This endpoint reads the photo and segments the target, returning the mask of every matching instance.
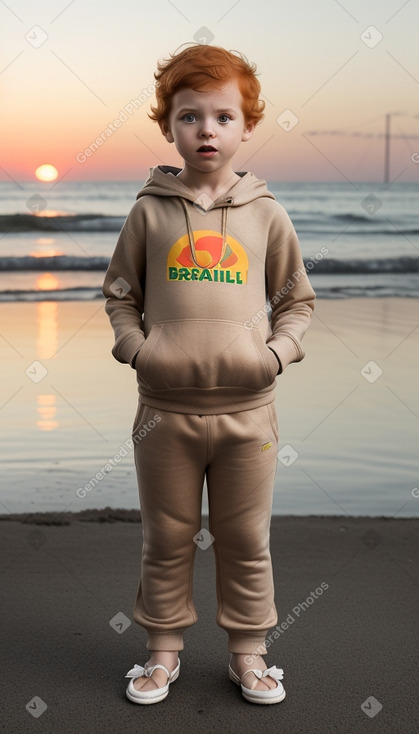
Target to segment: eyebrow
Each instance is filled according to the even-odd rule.
[[[182,107],[179,111],[178,113],[189,112],[199,112],[199,110],[195,108],[191,107]],[[231,108],[221,108],[215,111],[217,114],[222,113],[228,112],[229,113],[235,113],[236,111],[235,109]]]

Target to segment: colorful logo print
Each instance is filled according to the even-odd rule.
[[[167,279],[171,281],[208,281],[212,282],[242,284],[247,282],[248,259],[243,247],[234,238],[227,236],[224,249],[221,233],[209,230],[193,231],[195,246],[194,256],[190,247],[188,235],[184,235],[174,243],[169,252],[167,260]]]

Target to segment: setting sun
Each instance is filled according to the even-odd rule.
[[[46,182],[53,181],[57,178],[58,174],[57,169],[53,165],[47,164],[43,164],[36,169],[35,174],[38,180]]]

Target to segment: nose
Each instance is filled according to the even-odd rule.
[[[211,122],[209,119],[205,119],[202,121],[201,128],[199,134],[201,138],[211,138],[215,137],[215,133]]]

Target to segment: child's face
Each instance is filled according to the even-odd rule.
[[[227,167],[242,142],[252,137],[255,123],[246,124],[241,107],[242,97],[236,80],[232,80],[220,89],[198,92],[189,88],[180,89],[173,97],[168,124],[162,124],[162,131],[168,142],[175,144],[177,150],[184,160],[186,168],[192,168],[195,172],[208,173]],[[204,152],[199,149],[204,145],[213,147],[213,152]]]

